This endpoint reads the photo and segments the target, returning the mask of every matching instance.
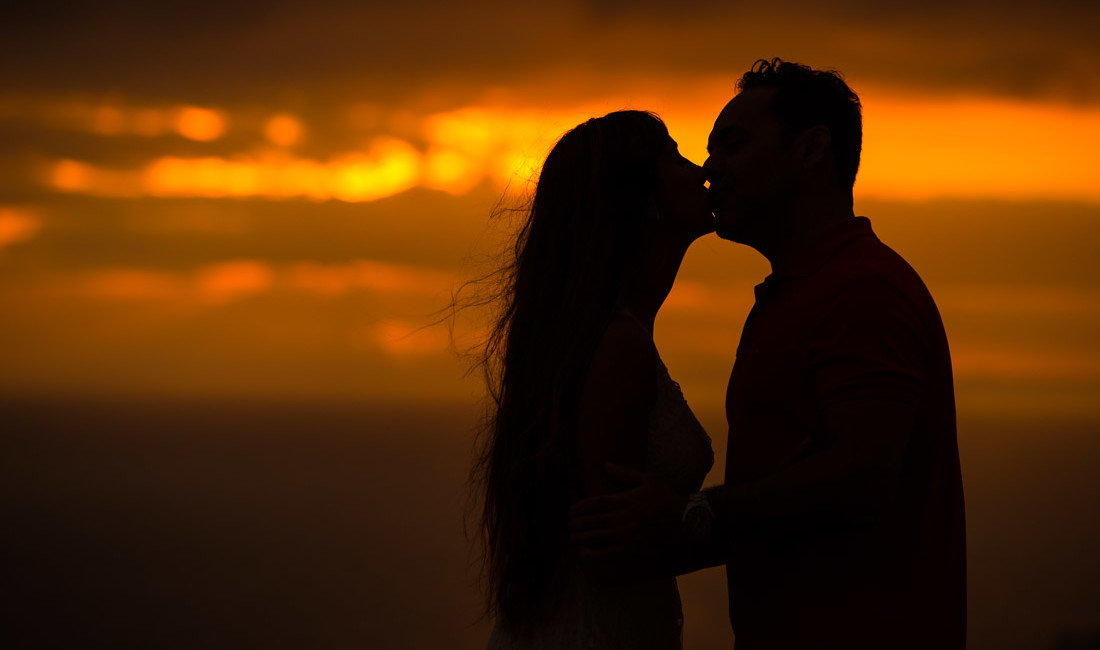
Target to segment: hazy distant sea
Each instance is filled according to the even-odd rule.
[[[481,618],[473,556],[463,537],[464,482],[470,455],[474,409],[457,406],[208,401],[43,400],[0,401],[0,505],[5,623],[0,628],[4,648],[288,648],[471,649],[483,647],[489,628]],[[960,424],[968,513],[971,650],[1078,649],[1100,644],[1100,422],[962,420]],[[688,649],[730,648],[732,641],[725,615],[724,574],[714,569],[682,579]],[[720,446],[723,431],[711,431]]]

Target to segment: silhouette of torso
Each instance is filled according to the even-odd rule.
[[[878,240],[866,219],[856,218],[829,234],[757,286],[757,301],[745,325],[727,395],[727,417],[730,425],[725,483],[736,484],[777,472],[803,455],[830,445],[829,435],[822,425],[821,408],[831,402],[866,398],[906,402],[916,408],[916,426],[909,440],[893,507],[869,521],[762,522],[733,545],[727,561],[730,613],[739,650],[759,648],[961,648],[965,637],[965,544],[962,488],[956,437],[952,377],[946,337],[936,306],[918,275],[903,259]]]
[[[577,563],[571,562],[555,614],[528,639],[522,640],[513,637],[498,626],[490,637],[489,650],[528,650],[570,648],[585,648],[591,650],[608,650],[622,648],[664,650],[681,648],[682,610],[675,578],[670,577],[622,585],[611,585],[589,578]],[[679,492],[697,491],[713,463],[711,440],[691,411],[677,383],[672,379],[658,355],[656,367],[657,393],[648,421],[645,460],[647,470],[655,473]]]

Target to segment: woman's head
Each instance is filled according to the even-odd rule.
[[[670,235],[686,244],[712,229],[713,224],[704,187],[702,169],[682,157],[663,122],[654,114],[642,111],[624,110],[588,120],[565,134],[552,149],[542,168],[530,212],[526,246],[547,246],[579,252],[598,247],[603,260],[620,263],[622,269],[629,269],[639,262],[637,257],[644,242],[655,233],[654,222],[661,221],[661,235]]]
[[[647,231],[658,160],[669,138],[665,125],[655,115],[639,111],[620,111],[586,121],[565,134],[550,151],[540,172],[528,218],[526,237],[522,243],[528,248],[552,250],[564,256],[557,259],[561,267],[589,262],[589,256],[605,261],[610,256],[623,265],[632,265]]]
[[[655,114],[627,109],[589,120],[566,133],[552,148],[542,168],[523,228],[516,240],[513,297],[539,296],[542,304],[555,304],[564,318],[573,308],[600,304],[611,309],[623,282],[646,264],[647,245],[656,238],[660,243],[686,247],[692,240],[714,229],[701,168],[681,157],[663,122]]]

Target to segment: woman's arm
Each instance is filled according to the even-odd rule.
[[[656,399],[656,352],[650,334],[630,317],[617,317],[609,326],[597,349],[581,395],[578,428],[577,449],[587,496],[608,495],[633,487],[632,477],[606,471],[609,465],[644,470],[649,417]],[[670,521],[649,521],[645,531],[638,530],[636,537],[641,543],[629,549],[608,547],[601,553],[585,552],[585,561],[590,574],[599,579],[615,582],[629,582],[676,574],[699,568],[687,560],[700,557],[699,550],[685,548],[678,517],[687,495],[673,495],[654,492],[655,501],[639,504],[640,509],[659,511],[670,509],[665,497],[674,500],[677,517]]]
[[[576,448],[585,490],[587,496],[616,492],[624,488],[604,472],[605,463],[610,462],[640,469],[644,467],[648,420],[656,397],[656,354],[650,334],[630,317],[618,316],[609,324],[596,349],[580,395]]]

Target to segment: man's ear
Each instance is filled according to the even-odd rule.
[[[831,154],[831,132],[829,128],[823,125],[818,125],[809,128],[799,134],[794,143],[794,153],[804,169],[810,169],[818,166]]]

